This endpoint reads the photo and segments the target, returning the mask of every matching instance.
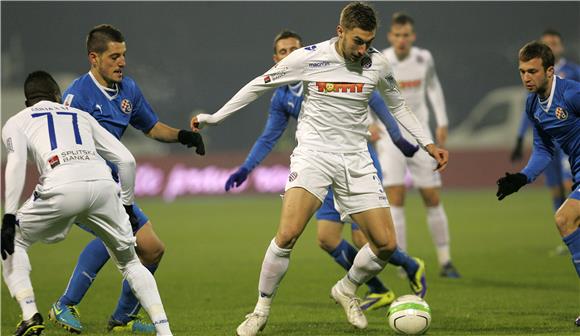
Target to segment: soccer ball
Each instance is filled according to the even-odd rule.
[[[387,316],[390,327],[398,333],[406,335],[421,335],[427,331],[431,322],[431,311],[429,306],[426,301],[419,297],[414,295],[403,295],[392,302],[388,311]]]

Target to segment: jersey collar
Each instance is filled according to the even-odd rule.
[[[550,109],[553,99],[556,85],[556,81],[560,79],[558,76],[554,75],[553,83],[552,84],[551,91],[546,104],[544,105],[546,106],[545,109],[541,101],[539,95],[537,97],[539,104],[543,111],[547,113]]]
[[[119,91],[119,87],[116,83],[115,85],[115,89],[110,89],[101,85],[96,79],[93,74],[89,70],[89,74],[92,80],[97,87],[103,94],[106,97],[111,101],[115,99],[118,95]],[[115,94],[110,94],[113,93]]]

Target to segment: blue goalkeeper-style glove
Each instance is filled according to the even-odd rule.
[[[418,145],[414,145],[407,141],[405,138],[401,137],[396,141],[393,142],[406,157],[413,157],[416,152],[418,151],[419,147]]]
[[[244,167],[240,167],[238,170],[231,175],[230,176],[226,182],[225,186],[225,190],[228,191],[232,188],[241,186],[247,178],[249,174],[249,170],[248,169]]]
[[[14,214],[5,214],[2,219],[1,236],[1,247],[0,245],[2,259],[5,260],[8,256],[14,253],[14,245],[15,234],[16,218]]]
[[[499,201],[503,199],[507,196],[518,191],[520,188],[528,183],[528,180],[526,175],[522,173],[511,174],[506,172],[505,176],[497,180],[498,190],[496,194]]]

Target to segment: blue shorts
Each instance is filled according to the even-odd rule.
[[[549,164],[544,171],[545,181],[546,186],[551,188],[553,187],[560,186],[564,181],[573,179],[567,164],[567,158],[565,154],[563,154],[562,150],[558,148],[555,152],[552,160]]]
[[[320,208],[316,213],[316,220],[325,220],[337,222],[342,223],[340,216],[334,205],[334,201],[332,189],[331,190],[330,186],[328,192]],[[382,182],[383,177],[382,174],[382,169],[379,162],[377,154],[373,146],[369,142],[368,149],[379,178]],[[356,223],[352,223],[351,226],[352,230],[358,230],[359,228]]]
[[[138,220],[138,226],[136,230],[134,230],[134,234],[146,224],[149,220],[140,207],[135,203],[133,205],[133,210]],[[90,229],[83,224],[81,223],[76,223],[80,228],[94,235],[96,234]]]

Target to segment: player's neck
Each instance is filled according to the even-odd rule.
[[[551,92],[552,87],[554,79],[554,77],[553,75],[550,79],[549,77],[546,85],[542,90],[538,90],[538,92],[537,93],[541,100],[544,100],[548,98]]]
[[[93,76],[94,79],[102,86],[106,88],[113,89],[115,89],[115,83],[109,83],[100,75],[98,71],[97,71],[93,68],[92,67],[90,71]]]
[[[398,60],[401,61],[405,59],[409,56],[410,52],[410,48],[409,50],[402,52],[395,52],[395,54]]]

